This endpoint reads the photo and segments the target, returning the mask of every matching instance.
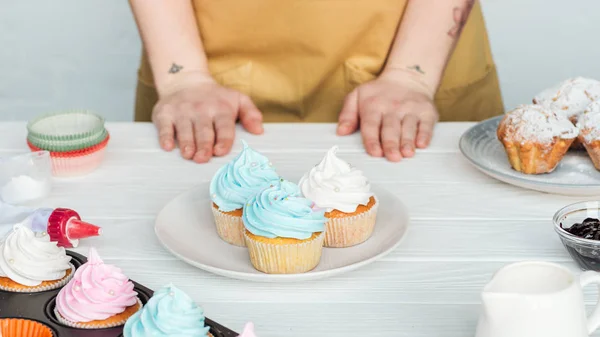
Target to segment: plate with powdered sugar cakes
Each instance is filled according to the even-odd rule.
[[[531,103],[520,105],[503,115],[480,122],[465,132],[461,138],[459,145],[462,153],[477,169],[501,181],[520,187],[548,193],[578,196],[591,196],[600,195],[600,81],[576,76],[541,92],[533,98]]]

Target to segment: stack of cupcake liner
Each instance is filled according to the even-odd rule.
[[[28,133],[27,138],[27,143],[31,151],[49,151],[51,159],[53,175],[57,177],[79,176],[94,171],[103,161],[106,147],[110,138],[109,132],[106,130],[104,118],[90,111],[84,110],[73,110],[64,112],[47,114],[36,118],[30,121],[27,126]]]

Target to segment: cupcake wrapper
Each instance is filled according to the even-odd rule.
[[[71,177],[84,175],[93,171],[99,167],[104,159],[105,153],[105,149],[99,149],[98,151],[85,155],[73,157],[51,157],[53,176],[58,177]]]
[[[102,329],[115,327],[124,325],[129,317],[124,317],[123,319],[105,323],[103,324],[100,323],[92,325],[88,323],[78,323],[72,322],[66,319],[58,312],[57,308],[55,308],[54,313],[57,320],[62,324],[69,327],[81,329],[89,329],[87,330],[96,329]],[[137,304],[138,308],[136,312],[142,309],[143,305],[140,299],[137,297]]]
[[[583,144],[594,165],[594,167],[598,170],[600,170],[600,141],[586,142],[584,141],[583,137],[580,136],[580,140]]]
[[[243,224],[242,217],[238,217],[226,214],[217,209],[213,206],[211,208],[214,216],[217,232],[220,238],[226,242],[233,245],[241,247],[246,247],[246,244],[244,236],[245,228]]]
[[[313,239],[291,244],[273,244],[255,240],[244,233],[252,265],[259,271],[269,274],[292,274],[308,272],[316,267],[320,262],[325,235],[323,232]]]
[[[39,322],[25,319],[8,318],[10,319],[0,319],[0,336],[5,337],[52,337],[53,333],[51,329],[47,326]]]
[[[41,292],[48,291],[60,288],[67,284],[71,280],[75,273],[75,266],[70,263],[70,267],[71,273],[66,277],[61,280],[57,280],[56,282],[43,286],[30,287],[26,288],[17,288],[7,287],[0,284],[0,290],[16,293],[36,293]]]
[[[51,141],[36,137],[32,135],[27,135],[27,141],[34,146],[38,148],[53,152],[63,152],[76,151],[87,148],[92,147],[101,143],[105,140],[108,134],[107,130],[103,128],[100,133],[90,136],[92,137],[73,140],[55,141]]]
[[[50,151],[50,157],[75,157],[90,154],[106,147],[110,139],[110,134],[107,133],[103,141],[93,146],[77,150],[70,151],[64,152],[54,152]],[[28,145],[31,151],[39,151],[43,150],[28,141]]]
[[[101,132],[104,127],[105,122],[104,118],[88,110],[72,110],[70,111],[46,114],[38,117],[30,121],[27,125],[27,129],[29,134],[37,138],[44,139],[50,141],[75,140],[88,138]],[[65,123],[74,124],[80,124],[83,130],[79,132],[75,132],[71,134],[56,134],[56,131],[60,130]]]
[[[340,218],[330,218],[326,224],[324,246],[332,248],[341,248],[354,246],[364,242],[370,238],[374,230],[379,203],[376,198],[376,202],[368,211],[352,216]]]

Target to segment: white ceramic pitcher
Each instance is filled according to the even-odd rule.
[[[600,326],[600,304],[598,304],[590,317],[586,317],[582,288],[593,283],[600,285],[600,274],[592,271],[584,272],[578,277],[562,266],[544,262],[523,262],[509,265],[499,270],[494,276],[490,283],[486,285],[482,294],[483,307],[476,333],[476,337],[587,337]]]

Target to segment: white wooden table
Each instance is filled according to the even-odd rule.
[[[264,153],[281,170],[299,175],[319,161],[327,149],[337,143],[340,147],[340,156],[364,170],[374,184],[382,184],[402,199],[410,211],[411,225],[406,239],[398,249],[380,261],[359,270],[334,278],[296,284],[273,284],[245,282],[212,275],[183,263],[163,249],[155,237],[153,229],[155,216],[168,201],[196,184],[210,180],[216,170],[234,156],[214,159],[208,164],[200,165],[181,159],[178,152],[167,153],[159,150],[154,127],[150,124],[108,123],[111,139],[104,165],[89,176],[56,181],[50,198],[42,202],[43,206],[72,207],[86,219],[105,228],[103,237],[85,240],[77,251],[86,255],[89,245],[95,245],[105,260],[122,268],[129,277],[153,289],[172,281],[205,308],[207,316],[238,332],[246,321],[255,321],[259,337],[300,337],[317,336],[340,337],[382,337],[399,336],[422,337],[465,337],[473,335],[478,315],[480,290],[495,271],[506,263],[531,259],[559,262],[575,268],[554,232],[551,219],[555,211],[564,205],[585,199],[545,194],[513,187],[487,177],[471,167],[458,150],[458,139],[471,123],[446,123],[438,125],[431,147],[400,163],[390,163],[381,158],[372,158],[365,154],[358,134],[342,138],[335,137],[335,126],[326,124],[301,125],[269,124],[263,136],[250,136],[239,129],[237,136],[247,140],[251,146]],[[0,156],[27,151],[25,122],[0,123]],[[590,305],[596,299],[588,292],[586,298]],[[241,147],[238,140],[233,151],[234,155]]]

